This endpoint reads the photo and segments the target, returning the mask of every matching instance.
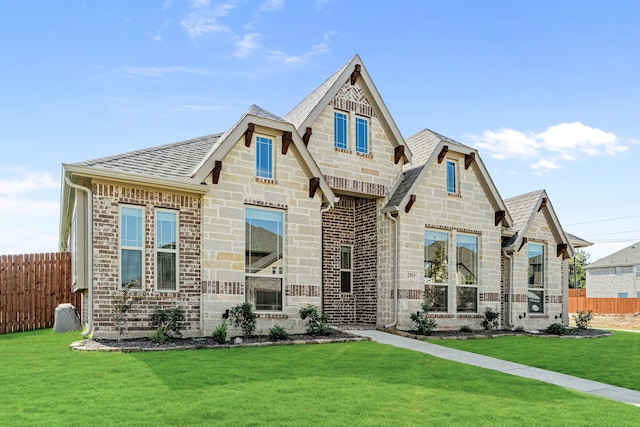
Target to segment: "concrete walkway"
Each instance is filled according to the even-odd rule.
[[[640,407],[640,392],[580,378],[542,369],[532,367],[446,347],[441,346],[376,330],[348,330],[352,334],[364,337],[368,337],[373,341],[428,354],[440,358],[497,371],[516,376],[537,380],[594,395]]]

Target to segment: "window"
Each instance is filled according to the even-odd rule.
[[[340,256],[341,290],[342,293],[352,293],[352,247],[350,246],[342,245],[340,248]]]
[[[356,153],[367,154],[369,153],[369,145],[368,138],[369,140],[368,125],[368,120],[365,118],[356,117],[355,121],[356,129]]]
[[[253,304],[257,310],[282,310],[283,247],[284,221],[283,212],[272,210],[247,207],[245,211],[245,263],[246,301]]]
[[[458,234],[456,240],[456,257],[457,263],[456,268],[457,284],[458,284],[456,292],[457,296],[457,312],[477,312],[478,280],[478,236],[474,235]]]
[[[615,275],[617,276],[621,276],[622,274],[622,267],[618,266],[616,267],[615,268]]]
[[[339,149],[346,150],[348,149],[347,136],[347,128],[348,130],[347,121],[347,114],[339,112],[334,112],[334,147]]]
[[[273,179],[273,140],[269,138],[260,136],[256,136],[256,177],[260,178]]]
[[[628,292],[618,292],[618,298],[628,298]]]
[[[448,160],[446,163],[447,183],[447,192],[453,194],[457,193],[456,176],[456,163],[452,161]]]
[[[442,231],[427,229],[424,236],[424,275],[427,285],[425,288],[425,299],[431,311],[448,311],[448,232]]]
[[[528,243],[528,313],[539,314],[544,313],[544,277],[545,273],[544,264],[544,245],[535,243]]]
[[[121,286],[129,284],[134,288],[142,288],[143,277],[142,273],[143,269],[143,208],[141,207],[127,206],[121,205],[120,210],[120,281]]]
[[[160,210],[156,210],[156,277],[158,290],[168,290],[173,291],[177,289],[177,283],[178,277],[177,273],[178,249],[177,239],[178,219],[178,215],[177,211]]]
[[[640,266],[636,266],[635,271],[635,275],[636,279],[640,279]]]

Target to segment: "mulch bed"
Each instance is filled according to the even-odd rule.
[[[261,346],[274,345],[284,345],[317,344],[337,342],[360,341],[367,339],[343,332],[336,332],[329,336],[322,336],[306,334],[291,334],[288,340],[273,341],[267,336],[256,335],[250,338],[240,337],[239,341],[232,337],[226,344],[217,344],[212,337],[186,338],[171,338],[160,344],[154,342],[147,338],[136,338],[116,340],[112,339],[87,339],[70,344],[71,349],[77,351],[104,351],[127,352],[154,351],[205,349]]]

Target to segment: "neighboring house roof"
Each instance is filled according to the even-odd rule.
[[[619,251],[598,260],[585,266],[585,269],[622,266],[640,265],[640,242],[637,242]]]
[[[432,131],[428,129],[424,129],[406,139],[407,145],[414,155],[411,165],[406,166],[401,180],[399,180],[391,191],[390,199],[383,211],[403,209],[408,202],[411,194],[415,193],[418,187],[422,182],[427,170],[435,163],[440,152],[445,145],[451,151],[466,154],[473,153],[475,157],[473,162],[478,171],[479,180],[495,210],[506,211],[502,223],[507,227],[511,225],[512,220],[507,208],[480,157],[475,149]]]
[[[572,242],[562,228],[545,190],[538,190],[510,198],[505,199],[505,203],[514,220],[512,228],[516,233],[513,237],[505,240],[502,244],[503,248],[518,251],[524,242],[529,227],[533,221],[536,213],[542,209],[546,209],[547,219],[552,233],[558,242],[568,245],[565,252],[565,257],[572,257],[574,252]]]
[[[363,64],[361,58],[356,54],[351,60],[330,77],[288,113],[284,116],[284,120],[292,123],[300,134],[304,134],[307,127],[311,127],[318,117],[345,83],[350,79],[355,70],[359,69],[357,76],[361,86],[377,115],[381,124],[394,147],[405,146],[404,156],[409,163],[413,156],[405,143],[401,133],[395,123],[376,87]]]

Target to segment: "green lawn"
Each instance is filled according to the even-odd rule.
[[[494,357],[540,368],[546,369],[605,383],[640,391],[640,333],[615,331],[611,336],[603,338],[583,339],[532,337],[505,337],[481,340],[429,340],[431,343]]]
[[[546,384],[438,359],[422,354],[369,342],[352,343],[123,354],[109,353],[71,352],[67,345],[80,337],[77,333],[56,335],[50,330],[0,335],[0,425],[63,425],[67,426],[138,425],[311,425],[315,426],[338,425],[481,425],[637,425],[640,408],[575,392]]]

